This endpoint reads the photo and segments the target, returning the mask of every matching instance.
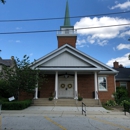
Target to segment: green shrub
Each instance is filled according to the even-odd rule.
[[[30,106],[32,102],[31,100],[26,100],[24,101],[17,101],[7,102],[3,102],[2,100],[2,110],[21,110],[26,108]]]
[[[82,97],[78,97],[78,101],[82,101],[84,99]]]
[[[53,99],[53,97],[49,97],[49,101],[52,101]]]
[[[82,101],[83,99],[83,98],[80,94],[79,92],[78,97],[78,101]]]
[[[109,100],[104,104],[107,106],[114,106],[119,105],[113,100]]]
[[[130,102],[124,100],[123,103],[124,111],[130,112]]]
[[[117,91],[113,94],[115,99],[116,103],[119,104],[124,100],[128,98],[128,93],[126,89],[126,88],[121,87],[117,87],[116,90]]]

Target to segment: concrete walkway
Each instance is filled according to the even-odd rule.
[[[54,106],[56,107],[52,106],[53,107],[49,106],[50,107],[42,106],[31,106],[23,110],[2,110],[2,116],[6,116],[8,115],[12,116],[12,114],[17,116],[19,115],[23,115],[23,116],[28,114],[29,115],[37,115],[52,116],[82,116],[82,108],[80,107],[62,107]],[[102,107],[88,107],[86,109],[87,111],[87,115],[100,115],[104,116],[102,115],[109,116],[111,115],[122,116],[120,115],[124,116],[124,112],[114,111],[115,112],[108,110],[107,110]],[[130,115],[128,112],[127,115],[128,116],[130,117]]]

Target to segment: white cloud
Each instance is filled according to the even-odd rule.
[[[120,32],[121,34],[123,30],[124,31],[130,27],[130,26],[120,26],[99,28],[90,28],[91,27],[97,27],[104,26],[115,25],[126,24],[130,23],[130,20],[118,18],[119,17],[103,17],[99,18],[95,17],[94,18],[86,17],[81,19],[80,20],[80,21],[75,23],[75,29],[82,28],[89,28],[91,29],[83,29],[77,30],[78,34],[82,35],[86,35],[87,37],[87,41],[91,43],[92,44],[96,43],[103,46],[104,44],[105,46],[108,42],[108,39],[112,39],[120,35]]]
[[[17,43],[18,43],[22,42],[19,40],[14,41]]]
[[[29,55],[30,57],[33,56],[33,53],[30,53]]]
[[[119,3],[116,3],[116,5],[111,7],[110,9],[113,9],[111,10],[118,8],[122,9],[126,9],[130,8],[130,1],[127,1],[121,4]]]
[[[84,47],[86,44],[86,40],[84,39],[79,40],[81,39],[77,39],[77,41],[76,46],[79,47]]]
[[[106,64],[109,66],[113,67],[113,62],[117,61],[117,63],[118,61],[120,65],[121,64],[125,67],[130,66],[130,61],[128,59],[129,53],[125,54],[124,56],[113,59],[109,60]]]
[[[107,45],[108,41],[109,40],[102,40],[102,41],[98,39],[97,42],[99,45],[103,46]]]
[[[130,44],[121,44],[123,43],[119,44],[116,48],[119,50],[126,49],[130,49]]]
[[[16,30],[18,30],[22,29],[22,27],[16,27]]]
[[[124,37],[128,35],[129,37],[130,35],[130,30],[125,32],[124,32],[120,34],[120,37]]]

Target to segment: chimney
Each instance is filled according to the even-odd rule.
[[[114,63],[113,61],[113,67],[115,68],[119,68],[119,62],[115,61]]]
[[[11,60],[14,60],[14,56],[11,56]]]
[[[16,65],[16,60],[15,62],[14,56],[11,56],[11,67],[12,67]]]

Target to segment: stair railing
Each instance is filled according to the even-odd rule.
[[[56,91],[54,91],[53,95],[54,105],[56,105]]]
[[[85,117],[86,115],[86,103],[85,105],[82,101],[82,116],[85,112]]]
[[[76,90],[75,93],[75,98],[78,98],[78,95]],[[78,99],[74,99],[76,100],[76,105],[78,100]]]
[[[100,103],[98,91],[96,91],[96,93],[98,97],[98,105],[100,105]]]

